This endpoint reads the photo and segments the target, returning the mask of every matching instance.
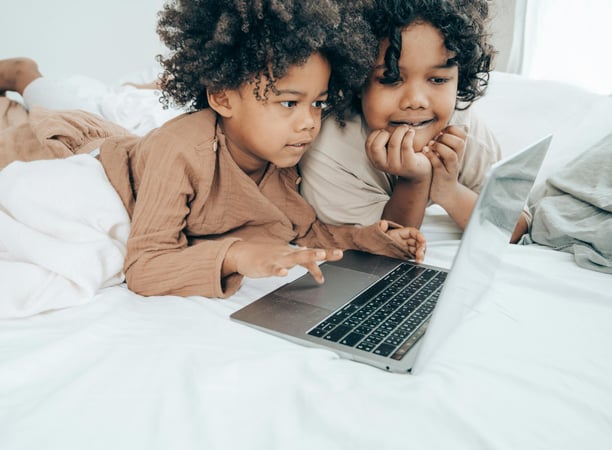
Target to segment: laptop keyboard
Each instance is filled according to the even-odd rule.
[[[334,312],[313,328],[307,334],[379,355],[400,360],[412,346],[425,333],[426,325],[422,326],[430,318],[447,273],[433,269],[406,264],[402,264],[339,309]]]

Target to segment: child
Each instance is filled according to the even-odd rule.
[[[0,97],[5,90],[17,93],[21,96],[20,102],[28,110],[35,106],[56,110],[84,110],[101,116],[110,121],[120,125],[135,134],[143,135],[184,112],[183,108],[177,109],[163,108],[160,102],[160,92],[158,83],[126,83],[119,85],[106,84],[96,79],[80,75],[74,75],[59,79],[43,76],[39,69],[37,62],[29,58],[10,58],[0,60]]]
[[[502,156],[498,144],[483,124],[466,110],[472,102],[482,95],[487,85],[493,51],[487,40],[485,25],[488,9],[486,0],[468,0],[455,2],[444,0],[417,0],[402,2],[390,0],[376,0],[366,15],[373,33],[380,43],[375,64],[355,106],[356,114],[347,120],[347,126],[342,128],[332,121],[326,121],[319,137],[299,165],[303,178],[302,193],[315,208],[319,217],[329,223],[370,224],[382,217],[409,226],[420,227],[429,201],[440,204],[461,229],[466,226],[488,167]]]
[[[342,252],[334,248],[353,248],[397,257],[423,259],[425,242],[418,230],[383,221],[367,227],[329,226],[318,221],[314,211],[298,193],[299,178],[295,166],[320,130],[321,116],[330,101],[341,115],[343,102],[350,100],[350,91],[364,81],[359,76],[371,62],[363,44],[368,38],[360,35],[356,16],[351,13],[341,25],[339,7],[331,1],[294,1],[228,2],[179,0],[165,5],[158,24],[159,36],[172,53],[160,60],[164,70],[160,80],[166,102],[190,106],[196,110],[173,119],[142,138],[135,136],[106,137],[100,147],[99,159],[132,218],[124,269],[129,289],[144,295],[199,295],[225,298],[237,290],[243,277],[283,276],[295,265],[303,265],[319,283],[323,281],[318,261],[341,259]]]

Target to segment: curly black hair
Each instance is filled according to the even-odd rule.
[[[489,8],[487,0],[374,0],[370,7],[366,12],[367,19],[376,38],[380,41],[388,38],[389,46],[384,57],[385,69],[384,76],[387,82],[392,83],[399,79],[398,59],[401,53],[402,37],[401,33],[406,27],[415,22],[424,22],[430,24],[440,31],[444,39],[445,47],[456,54],[453,61],[457,63],[459,76],[456,109],[466,109],[477,99],[485,94],[494,57],[496,51],[489,42],[488,21]]]
[[[332,71],[329,87],[329,102],[341,123],[346,108],[351,102],[353,93],[363,84],[373,63],[378,43],[369,31],[362,12],[367,2],[338,0],[170,0],[158,14],[157,32],[161,40],[169,50],[169,54],[156,56],[163,69],[160,79],[164,105],[183,106],[196,110],[209,107],[206,93],[227,89],[235,89],[245,82],[255,82],[254,93],[258,99],[265,102],[270,92],[275,92],[275,80],[283,77],[291,66],[304,64],[312,54],[319,52],[331,63]],[[258,81],[262,73],[268,80],[261,96]]]

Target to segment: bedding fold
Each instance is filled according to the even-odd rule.
[[[582,153],[558,172],[550,177],[540,190],[533,193],[530,206],[533,219],[530,233],[522,238],[521,243],[526,244],[536,243],[573,254],[576,262],[580,267],[606,273],[612,273],[612,176],[612,132],[593,146]]]
[[[2,295],[0,299],[0,318],[13,318],[29,316],[48,310],[83,304],[91,300],[100,288],[122,283],[124,276],[122,270],[130,224],[129,217],[118,195],[108,180],[101,164],[94,157],[84,154],[61,159],[11,163],[0,172],[0,283]]]

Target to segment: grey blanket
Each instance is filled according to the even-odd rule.
[[[530,200],[530,210],[533,216],[532,224],[528,235],[523,236],[521,243],[526,244],[535,243],[551,247],[555,249],[573,253],[577,264],[585,268],[606,273],[612,273],[612,132],[548,179],[539,191],[535,191]]]

